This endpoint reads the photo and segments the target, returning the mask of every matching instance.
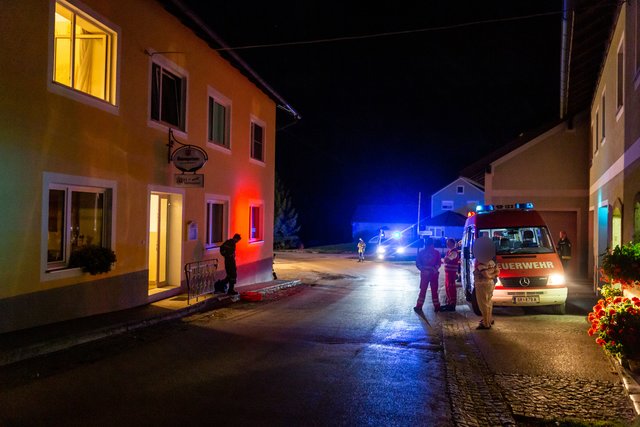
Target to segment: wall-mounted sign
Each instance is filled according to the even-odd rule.
[[[177,168],[183,172],[194,172],[201,168],[205,164],[208,159],[207,153],[199,147],[191,145],[184,145],[174,151],[171,158],[176,168]]]
[[[200,188],[204,187],[204,174],[175,174],[174,176],[175,186],[185,188]]]

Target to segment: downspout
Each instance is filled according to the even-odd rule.
[[[564,119],[568,111],[568,107],[569,85],[572,48],[574,31],[574,25],[575,11],[573,8],[573,0],[563,0],[562,26],[561,45],[561,53],[560,74],[561,78],[560,85],[560,109],[559,114],[561,119]]]
[[[232,50],[225,51],[248,73],[279,102],[278,107],[289,113],[296,119],[301,119],[301,116],[272,88],[242,59]],[[222,48],[229,49],[229,46],[201,20],[199,16],[195,14],[192,10],[185,6],[181,0],[166,0],[166,2],[171,4],[178,9],[196,25],[202,31]]]

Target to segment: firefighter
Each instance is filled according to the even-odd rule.
[[[571,259],[572,245],[569,239],[568,239],[566,231],[560,231],[559,236],[559,240],[557,243],[556,248],[560,257],[564,272],[567,274],[568,264]]]
[[[449,238],[446,242],[447,252],[444,258],[445,281],[445,285],[447,304],[442,306],[441,311],[455,311],[457,297],[456,284],[456,280],[460,263],[460,253],[456,247],[456,243],[455,239]]]
[[[438,287],[439,269],[441,265],[441,257],[439,252],[434,249],[434,243],[432,239],[426,239],[424,249],[418,252],[416,259],[416,265],[420,272],[420,291],[414,311],[418,312],[422,312],[425,299],[428,287],[431,286],[432,301],[436,312],[440,311],[440,304],[438,294]]]
[[[365,256],[366,243],[364,242],[362,238],[359,238],[358,245],[357,243],[358,257],[358,262],[364,262]]]

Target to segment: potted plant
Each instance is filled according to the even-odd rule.
[[[604,281],[612,283],[619,283],[623,290],[637,285],[640,281],[640,243],[635,243],[631,242],[622,246],[617,246],[611,251],[602,256],[602,268],[601,270]]]
[[[112,264],[116,262],[116,255],[110,248],[106,248],[96,245],[85,245],[73,251],[70,257],[69,264],[69,268],[81,267],[82,271],[90,273],[92,275],[109,272],[111,270]]]
[[[621,360],[626,360],[633,371],[640,356],[640,298],[635,297],[631,298],[616,296],[599,300],[588,317],[591,326],[587,333],[591,336],[596,336],[596,343],[602,347],[607,353]]]

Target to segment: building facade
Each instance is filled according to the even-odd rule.
[[[569,275],[583,277],[587,275],[587,234],[588,136],[588,127],[586,119],[577,118],[572,121],[564,121],[532,137],[517,142],[519,146],[491,161],[485,173],[485,203],[490,204],[513,204],[521,202],[533,202],[535,209],[540,212],[548,226],[554,241],[558,240],[560,231],[566,231],[573,245],[572,260],[569,264]]]
[[[156,0],[124,1],[26,0],[6,3],[0,22],[4,33],[14,35],[0,39],[2,50],[13,60],[5,62],[0,78],[0,141],[6,166],[0,173],[3,220],[0,224],[0,332],[133,307],[177,294],[184,288],[184,264],[194,261],[219,257],[218,245],[236,232],[243,236],[238,246],[239,282],[257,282],[271,279],[276,98],[245,75],[246,71],[226,60],[210,47],[212,42],[184,23],[187,12],[177,0],[171,13]],[[109,273],[92,276],[68,265],[75,250],[90,244],[113,249],[118,260]],[[173,152],[184,144],[204,153],[208,160],[197,173],[205,176],[203,186],[190,187],[184,183],[192,181],[169,161]]]
[[[640,149],[640,101],[638,96],[640,88],[640,6],[637,0],[620,4],[591,105],[590,113],[591,123],[591,141],[589,179],[589,217],[591,242],[590,259],[594,276],[594,283],[598,283],[598,272],[602,254],[618,245],[640,239]]]
[[[459,177],[451,183],[434,193],[431,197],[431,217],[434,218],[446,212],[456,212],[465,216],[470,211],[474,211],[477,205],[482,204],[484,200],[484,189],[481,185],[466,177]]]

